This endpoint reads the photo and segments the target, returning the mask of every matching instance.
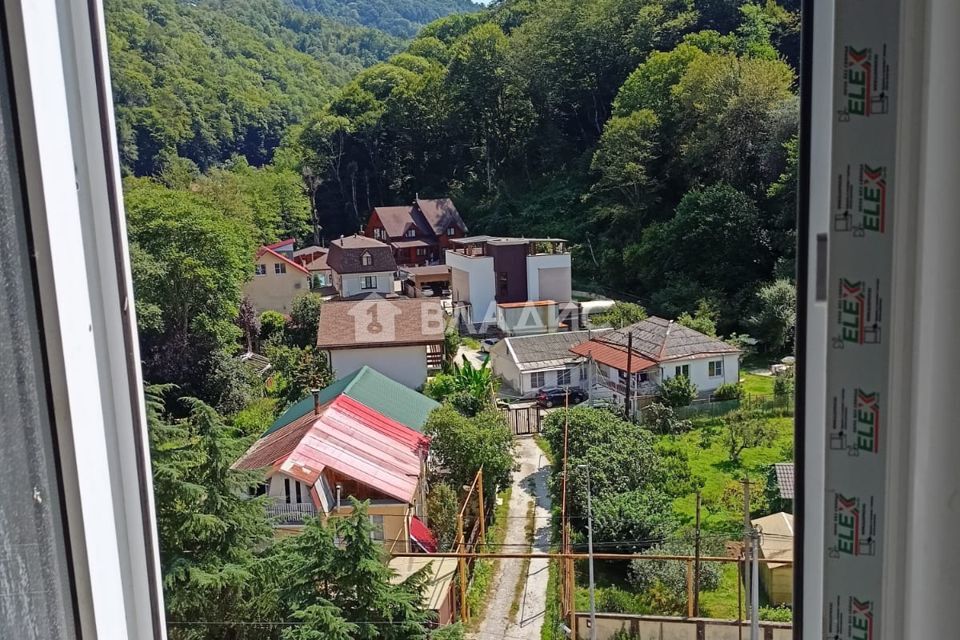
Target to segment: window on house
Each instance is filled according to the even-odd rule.
[[[361,262],[362,266],[371,266],[373,262],[372,255],[368,252],[364,252],[361,256]]]
[[[580,381],[583,381],[587,379],[587,372],[586,365],[585,365],[578,367],[578,377]]]
[[[384,515],[369,515],[372,527],[371,534],[371,539],[377,541],[384,541],[385,538],[384,533]]]
[[[416,255],[419,256],[425,256],[427,252],[426,248],[416,248]]]
[[[362,289],[377,289],[377,276],[364,276],[362,279]]]
[[[258,264],[256,265],[255,274],[258,276],[265,276],[266,274],[266,265],[264,264]]]
[[[566,386],[570,385],[571,381],[571,377],[570,370],[564,370],[562,371],[558,371],[557,376],[557,386]]]
[[[544,372],[538,372],[530,374],[530,380],[531,388],[540,388],[545,386],[545,376]]]
[[[679,365],[675,367],[675,377],[683,376],[689,378],[689,367],[688,363],[683,365]]]
[[[296,503],[299,504],[303,502],[302,487],[301,483],[298,480],[295,484],[296,496]]]
[[[285,501],[287,504],[291,503],[291,486],[289,478],[284,478],[284,491]]]
[[[386,234],[384,229],[380,228],[375,228],[373,234],[374,232],[374,238],[378,240],[383,240],[386,238]]]
[[[723,375],[723,360],[718,360],[716,361],[710,361],[708,364],[708,373],[709,377],[718,377]]]
[[[650,381],[649,380],[649,374],[647,373],[640,373],[639,376],[639,380],[641,383]]]
[[[508,289],[508,272],[498,272],[498,287],[499,295],[503,296],[507,295]]]
[[[410,228],[404,233],[404,237],[409,238],[415,238],[416,236],[416,229],[414,228]]]
[[[452,227],[452,226],[447,228],[446,232],[447,236],[451,237],[455,235],[456,231],[455,227]]]
[[[275,263],[275,274],[282,274],[286,273],[286,265],[283,263]]]

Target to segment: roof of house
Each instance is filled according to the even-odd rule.
[[[392,238],[401,238],[410,225],[415,226],[420,234],[430,236],[438,236],[446,233],[446,228],[453,227],[466,231],[466,226],[452,201],[448,198],[436,199],[422,199],[418,198],[411,205],[374,207],[374,210],[388,236]]]
[[[391,243],[394,249],[399,249],[427,247],[435,246],[435,244],[422,239],[415,239],[411,240],[407,240],[395,241]]]
[[[454,227],[466,231],[467,227],[451,199],[447,198],[433,199],[425,199],[417,198],[415,204],[432,228],[435,234],[440,235],[444,234],[449,227]]]
[[[292,251],[295,244],[295,239],[291,238],[287,238],[289,239],[284,239],[277,242],[266,245],[265,244],[266,248],[277,250],[290,248],[288,249]]]
[[[267,467],[302,480],[312,486],[327,468],[376,490],[392,498],[409,503],[414,500],[421,470],[420,451],[428,445],[429,439],[418,433],[349,397],[341,395],[320,410],[319,414],[309,413],[295,421],[289,428],[281,429],[259,439],[233,466],[238,469],[251,470]]]
[[[329,270],[328,260],[327,262],[328,255],[324,254],[304,265],[308,271],[312,272]]]
[[[648,359],[658,363],[676,359],[693,358],[726,353],[740,353],[739,349],[723,341],[662,318],[652,316],[644,320],[619,330],[613,331],[603,336],[602,341],[609,344],[626,347],[629,333],[633,335],[633,350]]]
[[[557,302],[553,300],[541,300],[537,301],[526,301],[506,303],[498,303],[497,306],[504,309],[525,308],[548,306],[553,306],[557,304]]]
[[[762,556],[767,559],[793,561],[793,550],[794,528],[793,515],[785,512],[780,512],[757,519],[752,520],[752,524],[759,529],[761,533],[760,548]],[[773,562],[767,564],[770,569],[790,565],[787,563],[779,563]]]
[[[791,500],[795,499],[795,487],[794,466],[792,462],[778,463],[773,465],[780,496],[783,499]]]
[[[429,578],[425,587],[422,599],[422,604],[426,610],[438,611],[444,606],[444,602],[448,596],[458,568],[457,560],[453,558],[437,558],[423,555],[418,557],[394,557],[389,562],[389,568],[395,572],[390,579],[391,583],[398,584],[405,580],[415,573],[429,566]]]
[[[409,276],[422,277],[445,277],[449,278],[451,274],[451,268],[447,265],[430,265],[403,267],[401,270]]]
[[[309,270],[286,257],[269,246],[261,246],[256,254],[255,259],[260,259],[264,254],[268,254],[285,264],[309,276]]]
[[[580,356],[571,353],[571,348],[591,338],[609,331],[609,329],[562,332],[538,335],[507,337],[494,347],[498,352],[506,352],[520,370],[524,372],[562,368],[569,364],[580,360]]]
[[[632,359],[628,357],[628,350],[624,347],[609,344],[597,339],[593,339],[571,347],[570,351],[579,356],[592,358],[597,363],[622,371],[627,371],[629,360],[630,373],[636,373],[646,370],[657,363],[634,352]]]
[[[325,349],[369,348],[379,346],[406,346],[435,344],[443,341],[445,324],[442,306],[439,300],[427,298],[387,298],[375,296],[370,296],[359,300],[329,302],[322,306],[319,321],[317,347]]]
[[[329,249],[315,245],[309,245],[293,252],[294,257],[316,253],[326,254]]]
[[[319,392],[319,401],[322,407],[341,395],[347,396],[418,432],[422,431],[429,415],[439,404],[432,399],[399,383],[368,366],[363,367],[337,380]],[[313,394],[309,394],[280,415],[263,435],[267,435],[292,423],[303,416],[313,412],[314,406]]]
[[[367,273],[374,272],[395,271],[397,267],[391,246],[377,240],[363,236],[353,235],[332,241],[327,257],[327,263],[331,269],[340,273]],[[369,254],[372,260],[370,265],[364,265],[362,259],[363,254]]]

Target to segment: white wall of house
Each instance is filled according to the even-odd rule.
[[[290,489],[290,503],[298,503],[297,492],[297,486],[300,486],[300,504],[312,504],[312,499],[310,493],[311,487],[283,473],[278,472],[272,475],[268,480],[268,485],[267,496],[284,502],[286,498],[286,481],[289,481]]]
[[[348,297],[366,294],[389,294],[394,293],[394,272],[387,271],[359,274],[340,274],[333,271],[333,284],[342,297]],[[376,288],[364,288],[365,278],[376,277]]]
[[[689,366],[689,379],[697,386],[699,394],[703,395],[714,390],[722,384],[729,383],[737,383],[739,379],[739,354],[734,353],[713,356],[709,356],[693,359],[676,360],[661,364],[661,379],[668,379],[674,377],[678,366]],[[710,362],[722,362],[720,375],[710,376]]]
[[[509,387],[503,390],[508,393],[521,393],[522,385],[522,378],[518,367],[515,362],[508,346],[508,340],[501,340],[490,349],[489,358],[489,365],[495,376],[499,377],[502,381],[503,385]]]
[[[426,361],[427,347],[423,345],[414,345],[404,346],[330,350],[331,365],[337,378],[348,375],[365,365],[369,366],[386,376],[412,389],[419,389],[427,380],[427,368]]]
[[[451,289],[451,294],[453,302],[462,301],[468,302],[472,305],[470,321],[475,324],[486,323],[492,323],[496,322],[495,285],[493,261],[492,257],[479,256],[473,257],[464,255],[449,249],[446,253],[446,264],[452,268]]]
[[[498,327],[506,334],[510,336],[533,335],[558,332],[559,324],[559,309],[557,304],[545,306],[508,307],[498,306],[496,313]]]
[[[550,299],[560,302],[569,302],[571,298],[571,259],[570,254],[546,254],[540,255],[528,256],[526,262],[527,292],[528,300],[534,301]],[[544,286],[541,292],[541,282]]]

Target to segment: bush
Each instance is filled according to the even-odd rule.
[[[259,318],[261,343],[270,342],[278,344],[283,341],[285,332],[286,320],[283,314],[272,310],[262,312]]]
[[[456,537],[458,508],[457,491],[449,485],[441,482],[434,485],[430,490],[427,501],[427,511],[430,529],[435,534],[438,544],[438,551],[443,552],[450,550]]]
[[[455,391],[455,380],[453,376],[448,374],[440,374],[428,380],[423,389],[423,393],[433,399],[442,402]]]
[[[617,542],[623,543],[617,546],[617,550],[632,550],[646,547],[651,539],[661,539],[676,528],[677,522],[673,513],[671,497],[653,487],[643,490],[639,490],[609,495],[602,495],[594,499],[592,507],[595,539],[612,543]]]
[[[792,622],[793,618],[791,609],[784,605],[774,607],[770,606],[760,606],[758,618],[762,620],[774,622]]]
[[[673,408],[688,406],[697,397],[697,387],[692,383],[688,377],[680,375],[664,380],[659,389],[659,395],[662,403]]]
[[[487,409],[471,418],[465,417],[447,403],[431,411],[423,432],[432,438],[431,453],[440,467],[447,472],[450,483],[456,487],[470,484],[480,467],[484,468],[484,491],[486,496],[493,496],[496,488],[507,486],[513,466],[513,434],[500,412],[494,409]]]
[[[679,610],[685,605],[687,598],[687,561],[644,560],[636,559],[630,562],[629,581],[637,588],[648,592],[657,591],[657,600],[664,600],[663,604],[675,610]],[[686,542],[672,541],[651,547],[643,555],[694,555],[693,545]],[[720,567],[715,563],[701,563],[699,586],[701,591],[715,590],[720,585],[721,575]],[[702,549],[703,555],[713,555],[717,550]]]
[[[319,294],[307,293],[294,298],[292,302],[291,317],[288,329],[289,338],[295,346],[308,347],[316,345],[319,319],[322,303],[322,298]]]
[[[719,385],[713,394],[713,399],[719,401],[740,400],[743,395],[743,387],[737,383],[727,383]]]
[[[793,394],[795,385],[795,378],[794,369],[791,367],[785,371],[775,376],[774,381],[773,390],[775,397],[780,398],[790,397]]]
[[[460,390],[453,393],[447,396],[446,401],[460,413],[467,417],[474,417],[484,409],[490,407],[490,403],[477,397],[468,391]]]
[[[654,403],[643,409],[643,418],[644,426],[646,426],[656,433],[663,435],[676,435],[684,433],[688,431],[692,428],[692,422],[677,417],[673,409],[669,406],[659,403]]]

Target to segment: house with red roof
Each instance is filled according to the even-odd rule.
[[[307,401],[297,403],[261,436],[234,465],[234,469],[263,472],[265,478],[261,493],[269,497],[268,508],[280,535],[299,532],[306,517],[330,518],[343,517],[353,512],[352,499],[368,501],[374,539],[381,541],[391,551],[436,551],[436,542],[426,523],[426,465],[430,439],[415,428],[422,425],[426,414],[436,403],[368,368],[363,368],[316,393],[311,407]],[[383,398],[393,398],[388,407],[384,405]]]
[[[453,202],[450,198],[432,199],[422,199],[417,196],[412,204],[399,206],[384,206],[374,208],[363,231],[365,236],[387,243],[391,246],[397,264],[403,266],[416,266],[443,263],[445,250],[450,246],[450,240],[464,237],[467,228]]]
[[[292,239],[269,245],[261,246],[256,253],[254,275],[244,288],[244,293],[251,301],[259,314],[269,309],[288,315],[292,308],[292,302],[294,298],[310,291],[311,272],[305,267],[293,260],[294,241]]]

